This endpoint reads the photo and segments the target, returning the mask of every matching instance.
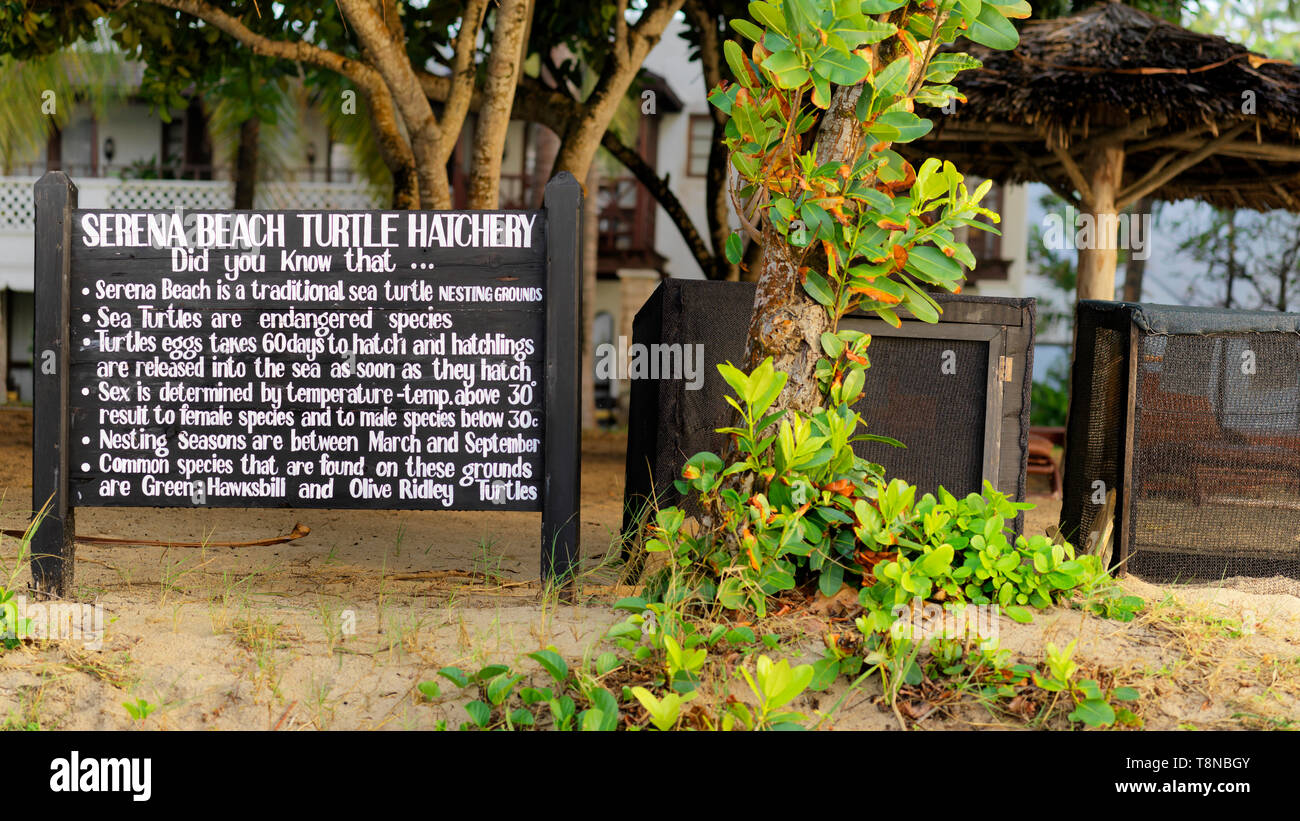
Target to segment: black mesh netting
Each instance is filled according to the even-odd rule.
[[[1300,573],[1300,332],[1296,315],[1230,311],[1209,312],[1123,304],[1096,309],[1082,302],[1078,319],[1063,529],[1076,514],[1080,533],[1090,533],[1101,510],[1092,482],[1124,488],[1123,452],[1129,423],[1133,446],[1128,470],[1129,506],[1117,506],[1115,535],[1127,537],[1126,570],[1154,582],[1206,582],[1245,577],[1256,580],[1249,588],[1263,592],[1296,590]]]
[[[888,478],[897,477],[928,491],[941,485],[959,496],[982,488],[984,440],[980,434],[985,424],[986,367],[976,367],[987,361],[987,343],[965,340],[937,340],[878,337],[872,339],[868,354],[872,363],[863,400],[855,406],[870,432],[890,436],[906,444],[906,450],[879,443],[861,443],[856,450],[865,458],[882,465]],[[956,363],[949,374],[940,373],[943,361],[972,365],[966,368]]]
[[[863,400],[856,406],[871,432],[903,440],[906,450],[871,442],[859,442],[854,449],[865,458],[884,465],[887,476],[903,478],[927,492],[942,486],[958,495],[980,490],[984,471],[986,406],[991,344],[1012,360],[1011,380],[1002,384],[996,487],[1017,499],[1024,499],[1034,310],[1032,300],[943,296],[944,322],[987,329],[989,340],[875,336],[868,351],[870,362]],[[682,502],[672,484],[685,460],[699,451],[721,452],[725,438],[714,429],[731,423],[731,410],[722,397],[731,391],[714,367],[721,362],[741,362],[754,296],[753,284],[666,280],[636,316],[633,343],[702,344],[704,353],[704,382],[699,390],[688,390],[683,379],[634,380],[631,387],[624,526],[626,532],[655,497],[661,506]],[[1024,524],[1021,516],[1013,525],[1018,533]]]
[[[1070,417],[1067,441],[1061,530],[1072,543],[1077,545],[1086,543],[1086,535],[1093,531],[1110,489],[1122,492],[1121,472],[1124,437],[1115,433],[1123,430],[1126,423],[1128,344],[1127,332],[1093,325],[1082,330],[1076,342],[1080,347],[1076,355],[1070,405]]]

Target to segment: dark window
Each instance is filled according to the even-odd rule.
[[[970,281],[986,280],[1003,280],[1007,279],[1010,260],[1003,259],[1001,235],[968,227],[956,231],[956,239],[967,244],[976,260],[976,268],[967,275]],[[1001,215],[1004,201],[1004,190],[1002,185],[995,183],[981,201],[981,205]],[[966,184],[971,191],[983,183],[981,179],[967,176]],[[999,231],[1003,230],[1003,224],[994,225]],[[986,217],[979,217],[980,221],[990,223]]]
[[[158,159],[160,167],[164,169],[163,174],[168,177],[173,177],[184,156],[184,116],[174,116],[172,120],[161,124],[162,130],[161,155]]]
[[[694,177],[703,177],[707,175],[708,163],[713,137],[713,119],[708,115],[692,114],[689,120],[687,175]]]
[[[212,152],[206,116],[199,100],[191,99],[185,110],[173,116],[171,122],[162,123],[160,154],[157,162],[159,176],[168,179],[212,180]]]

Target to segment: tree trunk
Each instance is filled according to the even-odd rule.
[[[637,72],[633,70],[627,73],[626,82],[618,83],[619,89],[617,95],[599,89],[591,94],[581,105],[581,114],[566,130],[553,172],[568,170],[581,180],[592,167],[603,136],[616,111],[620,100]]]
[[[585,178],[595,157],[603,136],[648,54],[660,38],[667,25],[682,7],[684,0],[652,0],[646,6],[635,26],[629,27],[620,12],[627,7],[626,2],[618,4],[614,23],[615,35],[604,67],[592,91],[578,106],[583,116],[571,118],[562,136],[562,145],[556,161],[555,171],[567,170],[580,180]]]
[[[711,279],[736,281],[741,278],[741,265],[728,262],[725,253],[725,244],[731,232],[729,195],[727,182],[730,166],[730,158],[724,142],[726,118],[714,121],[712,144],[706,172],[706,201],[708,208],[707,221],[709,234],[714,250],[714,268],[704,273]]]
[[[1226,291],[1224,308],[1233,308],[1233,288],[1239,272],[1237,256],[1236,209],[1229,212],[1229,220],[1227,230],[1227,238],[1228,254],[1226,276]]]
[[[469,191],[469,208],[495,210],[499,205],[501,167],[515,90],[529,28],[531,0],[503,0],[497,13],[491,53],[487,65],[482,104],[479,109],[475,130]]]
[[[789,375],[787,382],[773,409],[786,408],[811,413],[822,407],[824,399],[816,380],[815,366],[822,353],[819,336],[832,328],[828,311],[804,291],[800,274],[801,249],[791,246],[777,230],[763,219],[762,249],[758,269],[758,286],[746,346],[745,364],[750,371],[770,356],[776,369]],[[823,116],[816,140],[817,156],[820,163],[853,163],[863,149],[862,128],[856,116],[856,106],[863,87],[837,87],[829,108]]]
[[[1129,302],[1140,302],[1142,297],[1146,258],[1135,258],[1130,251],[1125,267],[1125,279],[1123,289],[1123,300]],[[1154,206],[1154,200],[1149,196],[1140,198],[1134,206],[1130,215],[1130,232],[1132,232],[1132,221],[1137,218],[1150,213]],[[1148,254],[1150,240],[1149,236],[1144,239],[1148,244]]]
[[[745,354],[746,370],[751,371],[770,355],[776,370],[788,374],[787,384],[772,410],[783,408],[812,413],[823,406],[823,398],[815,377],[815,366],[821,355],[820,334],[831,329],[828,312],[804,291],[799,273],[798,249],[790,245],[774,227],[765,223],[753,315],[749,328]]]
[[[1276,270],[1279,286],[1277,305],[1278,311],[1287,312],[1289,308],[1289,287],[1293,272],[1295,271],[1297,258],[1300,254],[1300,230],[1293,232],[1278,260]]]
[[[441,127],[446,138],[442,141],[439,159],[445,167],[454,152],[475,92],[477,68],[475,62],[477,39],[485,14],[487,0],[468,0],[462,14],[460,27],[453,45],[453,52],[446,92],[442,97]]]
[[[250,117],[242,122],[240,126],[235,168],[234,209],[251,210],[254,206],[258,163],[260,120],[254,117]]]
[[[382,158],[392,178],[392,208],[396,210],[411,210],[420,208],[419,186],[414,153],[402,134],[395,109],[390,96],[382,84],[377,83],[372,87],[362,87],[377,147]]]
[[[1140,302],[1142,297],[1146,258],[1136,258],[1130,255],[1125,265],[1125,279],[1123,287],[1123,300],[1127,302]]]
[[[722,181],[715,196],[711,181],[708,196],[712,202],[717,195],[722,197],[720,216],[710,213],[710,234],[713,244],[712,249],[670,186],[668,176],[661,178],[653,167],[632,148],[624,144],[616,133],[607,129],[601,137],[600,144],[641,183],[672,221],[706,278],[724,279],[738,267],[727,264],[724,253],[729,207],[725,185],[725,170],[729,162],[725,147],[719,139],[714,146],[722,155],[717,168]],[[558,146],[553,139],[556,132],[565,130],[568,118],[578,116],[578,103],[570,98],[560,96],[555,90],[525,78],[517,91],[512,116],[543,126],[542,137],[537,143],[537,172],[542,185],[546,178],[544,173],[556,159]],[[721,232],[715,232],[712,226],[715,218],[722,227]]]
[[[1124,153],[1122,146],[1108,145],[1091,150],[1087,156],[1085,172],[1089,187],[1083,206],[1092,218],[1094,228],[1090,242],[1078,249],[1078,299],[1114,300],[1115,296],[1115,277],[1117,269],[1118,217],[1115,199],[1122,180]]]
[[[449,181],[445,164],[442,160],[442,137],[436,117],[405,49],[405,42],[394,35],[377,9],[364,0],[339,0],[339,5],[359,40],[365,61],[379,73],[406,128],[411,151],[415,159],[419,190],[420,207],[428,209],[449,209],[451,205]]]

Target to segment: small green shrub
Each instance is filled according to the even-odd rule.
[[[19,611],[14,591],[0,585],[0,646],[7,650],[11,650],[17,648],[25,638],[31,634],[31,620],[22,616]]]
[[[865,586],[859,598],[867,612],[858,623],[864,633],[883,632],[893,624],[895,607],[938,596],[947,602],[999,605],[1011,617],[1024,623],[1032,619],[1026,607],[1046,608],[1063,594],[1104,575],[1097,556],[1077,556],[1069,543],[1056,544],[1044,536],[1014,536],[1007,526],[1008,520],[1033,505],[1012,502],[986,482],[982,495],[973,493],[960,500],[940,488],[938,497],[928,494],[914,504],[915,488],[895,479],[878,491],[876,505],[861,500],[854,511],[862,525],[855,531],[869,551],[893,551],[874,568],[875,585]]]
[[[677,507],[658,510],[645,549],[670,554],[668,566],[646,586],[650,596],[665,599],[670,592],[682,599],[765,615],[769,596],[813,578],[822,594],[834,595],[846,581],[861,587],[860,601],[866,612],[858,623],[864,634],[883,633],[893,624],[897,606],[933,599],[951,603],[996,604],[1018,621],[1030,621],[1028,607],[1045,608],[1060,600],[1067,591],[1097,585],[1106,575],[1096,556],[1077,556],[1069,543],[1055,543],[1043,535],[1015,536],[1007,523],[1031,505],[1013,502],[986,482],[982,493],[959,499],[943,489],[917,499],[917,488],[897,479],[886,482],[879,467],[855,455],[851,444],[872,437],[858,432],[861,418],[842,403],[808,416],[767,411],[786,381],[768,360],[748,376],[727,365],[718,368],[737,395],[725,397],[739,412],[740,425],[723,429],[735,439],[738,459],[729,466],[716,453],[698,453],[686,463],[677,487],[694,498],[710,519],[695,529],[686,528],[686,513]],[[843,399],[851,403],[858,395],[851,391]]]
[[[123,702],[123,706],[130,718],[135,721],[142,722],[150,715],[157,710],[159,705],[152,704],[146,700],[138,697],[134,702]]]
[[[461,730],[529,730],[582,731],[706,729],[735,730],[801,730],[808,717],[787,707],[808,689],[813,677],[813,665],[794,665],[759,655],[752,674],[743,664],[734,670],[715,657],[713,668],[725,681],[742,680],[754,695],[753,704],[704,692],[700,685],[712,647],[756,644],[758,640],[751,629],[716,626],[707,633],[695,631],[682,642],[668,634],[644,632],[645,616],[636,614],[610,631],[609,637],[624,650],[637,650],[628,661],[609,651],[598,656],[589,670],[586,663],[573,669],[552,647],[528,655],[542,667],[546,675],[529,676],[500,664],[489,664],[472,674],[458,667],[445,667],[437,674],[473,698],[463,708],[466,719],[458,724]],[[433,680],[417,684],[421,701],[437,704],[445,698],[440,685]],[[610,687],[605,684],[616,672],[629,683]],[[625,610],[644,604],[630,600],[620,603]],[[447,721],[439,720],[435,727],[447,730]]]
[[[1125,708],[1116,709],[1112,702],[1123,702],[1137,700],[1138,692],[1130,687],[1118,687],[1105,692],[1094,679],[1076,679],[1079,666],[1073,659],[1077,638],[1063,649],[1049,642],[1046,648],[1045,671],[1032,673],[1034,684],[1045,691],[1065,693],[1072,699],[1075,706],[1068,716],[1070,721],[1081,723],[1094,728],[1112,726],[1118,721],[1127,724],[1136,723],[1136,716]]]

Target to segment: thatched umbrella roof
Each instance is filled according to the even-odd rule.
[[[1121,3],[1104,3],[1071,17],[1022,23],[1018,49],[1002,52],[963,42],[985,67],[961,74],[957,85],[968,99],[952,115],[935,117],[934,139],[943,140],[942,153],[965,169],[1001,181],[1040,181],[1068,191],[1076,187],[1055,151],[1064,150],[1077,162],[1084,148],[1104,139],[1123,140],[1126,154],[1124,188],[1148,174],[1221,140],[1201,161],[1185,169],[1152,192],[1162,201],[1194,197],[1224,207],[1300,210],[1300,67],[1258,55],[1219,36],[1196,33]],[[1235,139],[1223,140],[1224,132],[1241,128]]]
[[[967,99],[950,115],[929,111],[936,129],[912,150],[950,158],[962,170],[1001,181],[1046,183],[1063,197],[1091,213],[1115,213],[1147,195],[1162,200],[1197,198],[1219,206],[1300,211],[1300,67],[1253,53],[1221,37],[1197,33],[1125,5],[1108,1],[1071,17],[1025,22],[1020,26],[1020,45],[1013,51],[995,51],[963,40],[957,47],[982,60],[983,68],[962,73],[956,83]],[[1081,286],[1085,266],[1081,253]]]

